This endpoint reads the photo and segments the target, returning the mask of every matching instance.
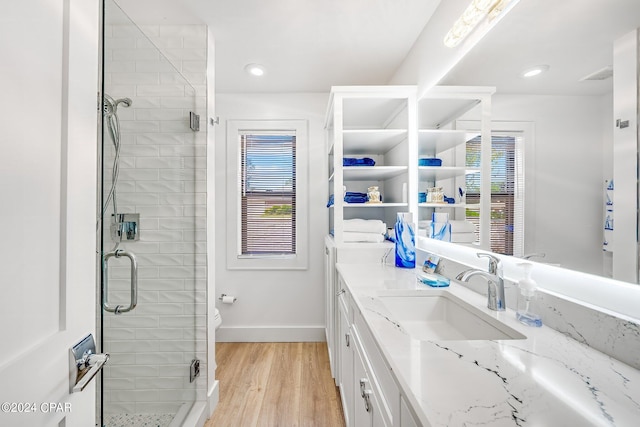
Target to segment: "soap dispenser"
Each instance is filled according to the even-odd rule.
[[[533,265],[529,263],[521,263],[519,264],[524,270],[524,278],[518,282],[518,295],[516,317],[520,322],[529,326],[539,327],[542,326],[542,321],[540,316],[535,313],[536,290],[537,286],[535,281],[531,277],[531,273]]]

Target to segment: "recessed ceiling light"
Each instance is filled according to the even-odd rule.
[[[544,72],[548,71],[549,67],[548,65],[539,65],[534,67],[524,70],[521,74],[522,77],[527,78],[533,77],[539,75]]]
[[[265,73],[265,67],[259,64],[253,63],[249,64],[244,67],[245,71],[251,75],[256,76],[263,76]]]

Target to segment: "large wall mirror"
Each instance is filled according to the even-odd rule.
[[[492,101],[492,121],[494,131],[520,135],[524,144],[524,211],[523,254],[545,254],[532,260],[601,276],[612,277],[612,258],[616,255],[607,249],[608,234],[604,229],[607,215],[607,186],[613,177],[613,134],[614,130],[612,69],[614,41],[640,27],[640,0],[521,0],[502,21],[463,58],[438,84],[445,85],[493,86],[497,89]],[[460,128],[472,128],[479,117],[472,110],[457,123]],[[534,78],[524,78],[521,73],[540,64],[549,68]]]

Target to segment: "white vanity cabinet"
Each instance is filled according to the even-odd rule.
[[[421,425],[416,419],[410,410],[406,402],[404,397],[401,397],[400,406],[400,425],[403,427],[420,427]]]
[[[324,252],[324,272],[325,294],[325,333],[327,344],[331,373],[338,386],[337,364],[339,363],[337,353],[337,349],[339,345],[337,327],[337,306],[336,302],[337,298],[335,265],[336,249],[331,238],[328,235],[325,239]]]
[[[337,286],[340,294],[338,298],[338,319],[340,335],[338,380],[346,423],[347,427],[359,427],[368,426],[383,427],[406,426],[416,425],[408,409],[404,415],[401,411],[401,393],[390,369],[376,343],[358,308],[351,299],[348,289],[338,273]]]
[[[346,289],[338,296],[338,320],[340,333],[339,368],[338,380],[346,426],[351,427],[389,427],[393,426],[388,407],[384,402],[384,396],[372,366],[353,318],[357,315],[360,316],[355,307],[351,304],[348,290],[344,286],[343,280],[338,279],[339,288]],[[397,387],[395,387],[395,393],[397,396]]]
[[[353,354],[350,311],[349,294],[343,282],[340,278],[338,281],[339,288],[342,288],[338,297],[338,332],[339,340],[338,370],[336,378],[339,387],[345,420],[346,427],[353,426],[354,412],[354,352]]]
[[[390,367],[388,366],[358,308],[354,304],[352,307],[353,317],[352,332],[355,349],[360,358],[364,372],[363,377],[356,377],[357,391],[361,388],[360,382],[361,378],[366,378],[366,389],[370,392],[369,397],[365,403],[370,407],[369,415],[374,425],[381,425],[388,426],[399,425],[399,389],[392,375]],[[358,358],[354,356],[354,361],[358,362]]]
[[[384,416],[383,407],[380,403],[382,395],[376,380],[375,375],[371,372],[365,352],[358,338],[357,331],[353,330],[353,337],[354,368],[355,392],[354,398],[353,425],[356,427],[391,427],[392,425],[388,418]]]
[[[325,295],[325,329],[331,372],[337,386],[340,382],[340,348],[344,339],[341,335],[339,320],[339,309],[340,293],[343,288],[339,283],[335,266],[337,262],[361,264],[379,264],[386,255],[392,261],[393,244],[389,242],[382,244],[355,243],[336,245],[335,240],[332,236],[326,236],[324,244],[324,273]]]

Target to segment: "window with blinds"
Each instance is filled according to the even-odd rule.
[[[240,217],[241,226],[239,254],[248,256],[291,255],[296,254],[296,138],[295,131],[241,131],[239,135],[240,151],[239,183],[240,191]]]
[[[490,246],[492,252],[509,255],[522,255],[523,241],[523,214],[524,210],[523,195],[523,163],[521,146],[518,136],[499,136],[493,135],[492,139],[491,160],[491,214]],[[467,175],[466,182],[466,204],[480,204],[480,174]],[[466,157],[466,163],[468,167],[480,167],[481,149],[480,136],[467,142]],[[479,210],[467,207],[467,220],[474,222],[479,230]]]

